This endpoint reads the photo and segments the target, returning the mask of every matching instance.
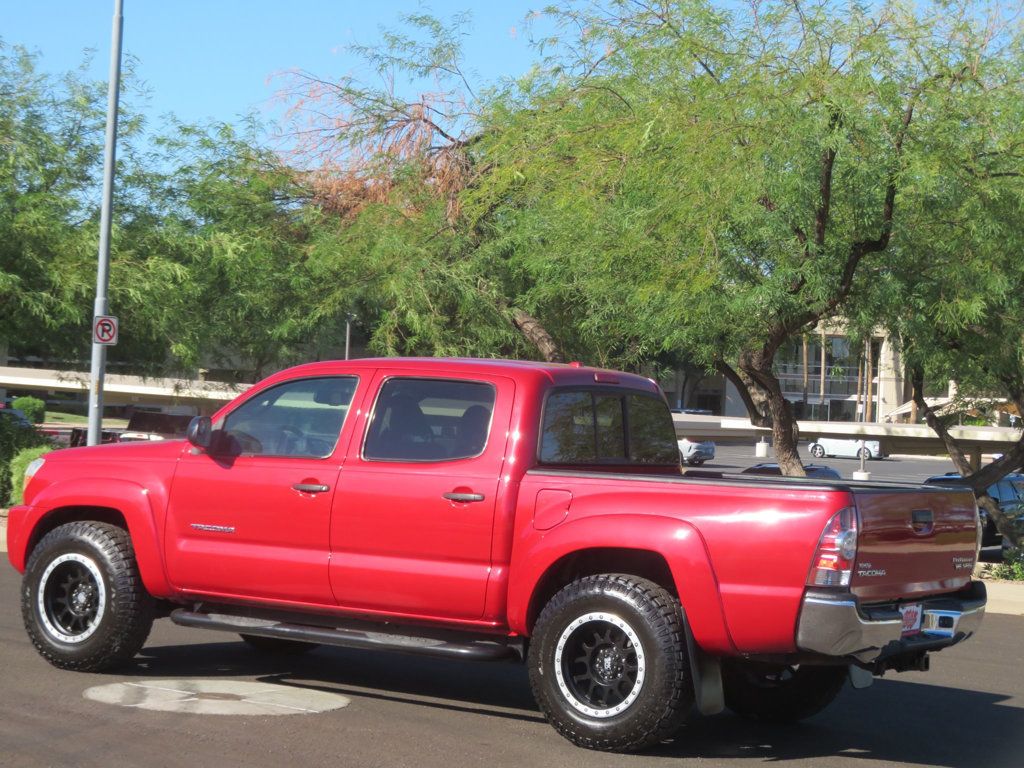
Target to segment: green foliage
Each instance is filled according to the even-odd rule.
[[[22,411],[30,421],[36,424],[42,423],[45,418],[46,406],[45,401],[35,397],[27,396],[24,396],[13,399],[12,403],[12,407]]]
[[[25,472],[29,464],[34,460],[52,451],[52,447],[48,445],[41,445],[19,450],[10,462],[9,469],[9,474],[11,485],[10,503],[14,505],[23,503],[24,479]]]
[[[43,445],[46,441],[42,436],[33,429],[27,429],[10,418],[0,418],[0,503],[5,502],[10,496],[12,487],[11,470],[11,462],[15,455],[22,449]]]
[[[1011,549],[1004,551],[1003,562],[995,566],[992,571],[992,575],[996,578],[1001,579],[1017,581],[1024,581],[1024,549]]]

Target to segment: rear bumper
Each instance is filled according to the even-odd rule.
[[[941,649],[955,644],[971,636],[978,628],[983,617],[987,598],[985,584],[974,580],[965,589],[953,594],[928,597],[919,601],[923,610],[921,632],[903,637],[901,615],[896,605],[874,606],[861,606],[852,594],[828,592],[824,590],[809,590],[803,598],[797,630],[797,645],[801,650],[833,657],[851,657],[862,663],[869,663],[893,656]]]

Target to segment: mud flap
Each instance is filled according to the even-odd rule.
[[[725,707],[720,662],[718,658],[705,653],[695,642],[685,611],[683,609],[683,623],[697,709],[703,715],[711,715],[721,713]]]

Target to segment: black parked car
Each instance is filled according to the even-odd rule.
[[[808,464],[803,466],[807,477],[820,479],[841,480],[842,478],[839,472],[825,465]],[[741,474],[772,475],[781,476],[781,470],[778,464],[774,462],[763,462],[742,470]]]
[[[988,487],[987,492],[997,503],[1004,514],[1024,523],[1024,473],[1010,473],[996,483]],[[1002,537],[993,521],[989,519],[985,510],[979,507],[979,512],[984,528],[982,542],[982,546],[993,546],[1001,543]],[[965,485],[960,473],[950,472],[945,474],[930,477],[925,480],[925,484],[959,486]]]

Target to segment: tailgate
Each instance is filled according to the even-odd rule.
[[[920,487],[911,489],[855,489],[853,495],[859,515],[860,528],[856,561],[851,578],[851,590],[863,601],[878,601],[958,590],[970,581],[976,558],[977,514],[974,495],[968,490]]]

